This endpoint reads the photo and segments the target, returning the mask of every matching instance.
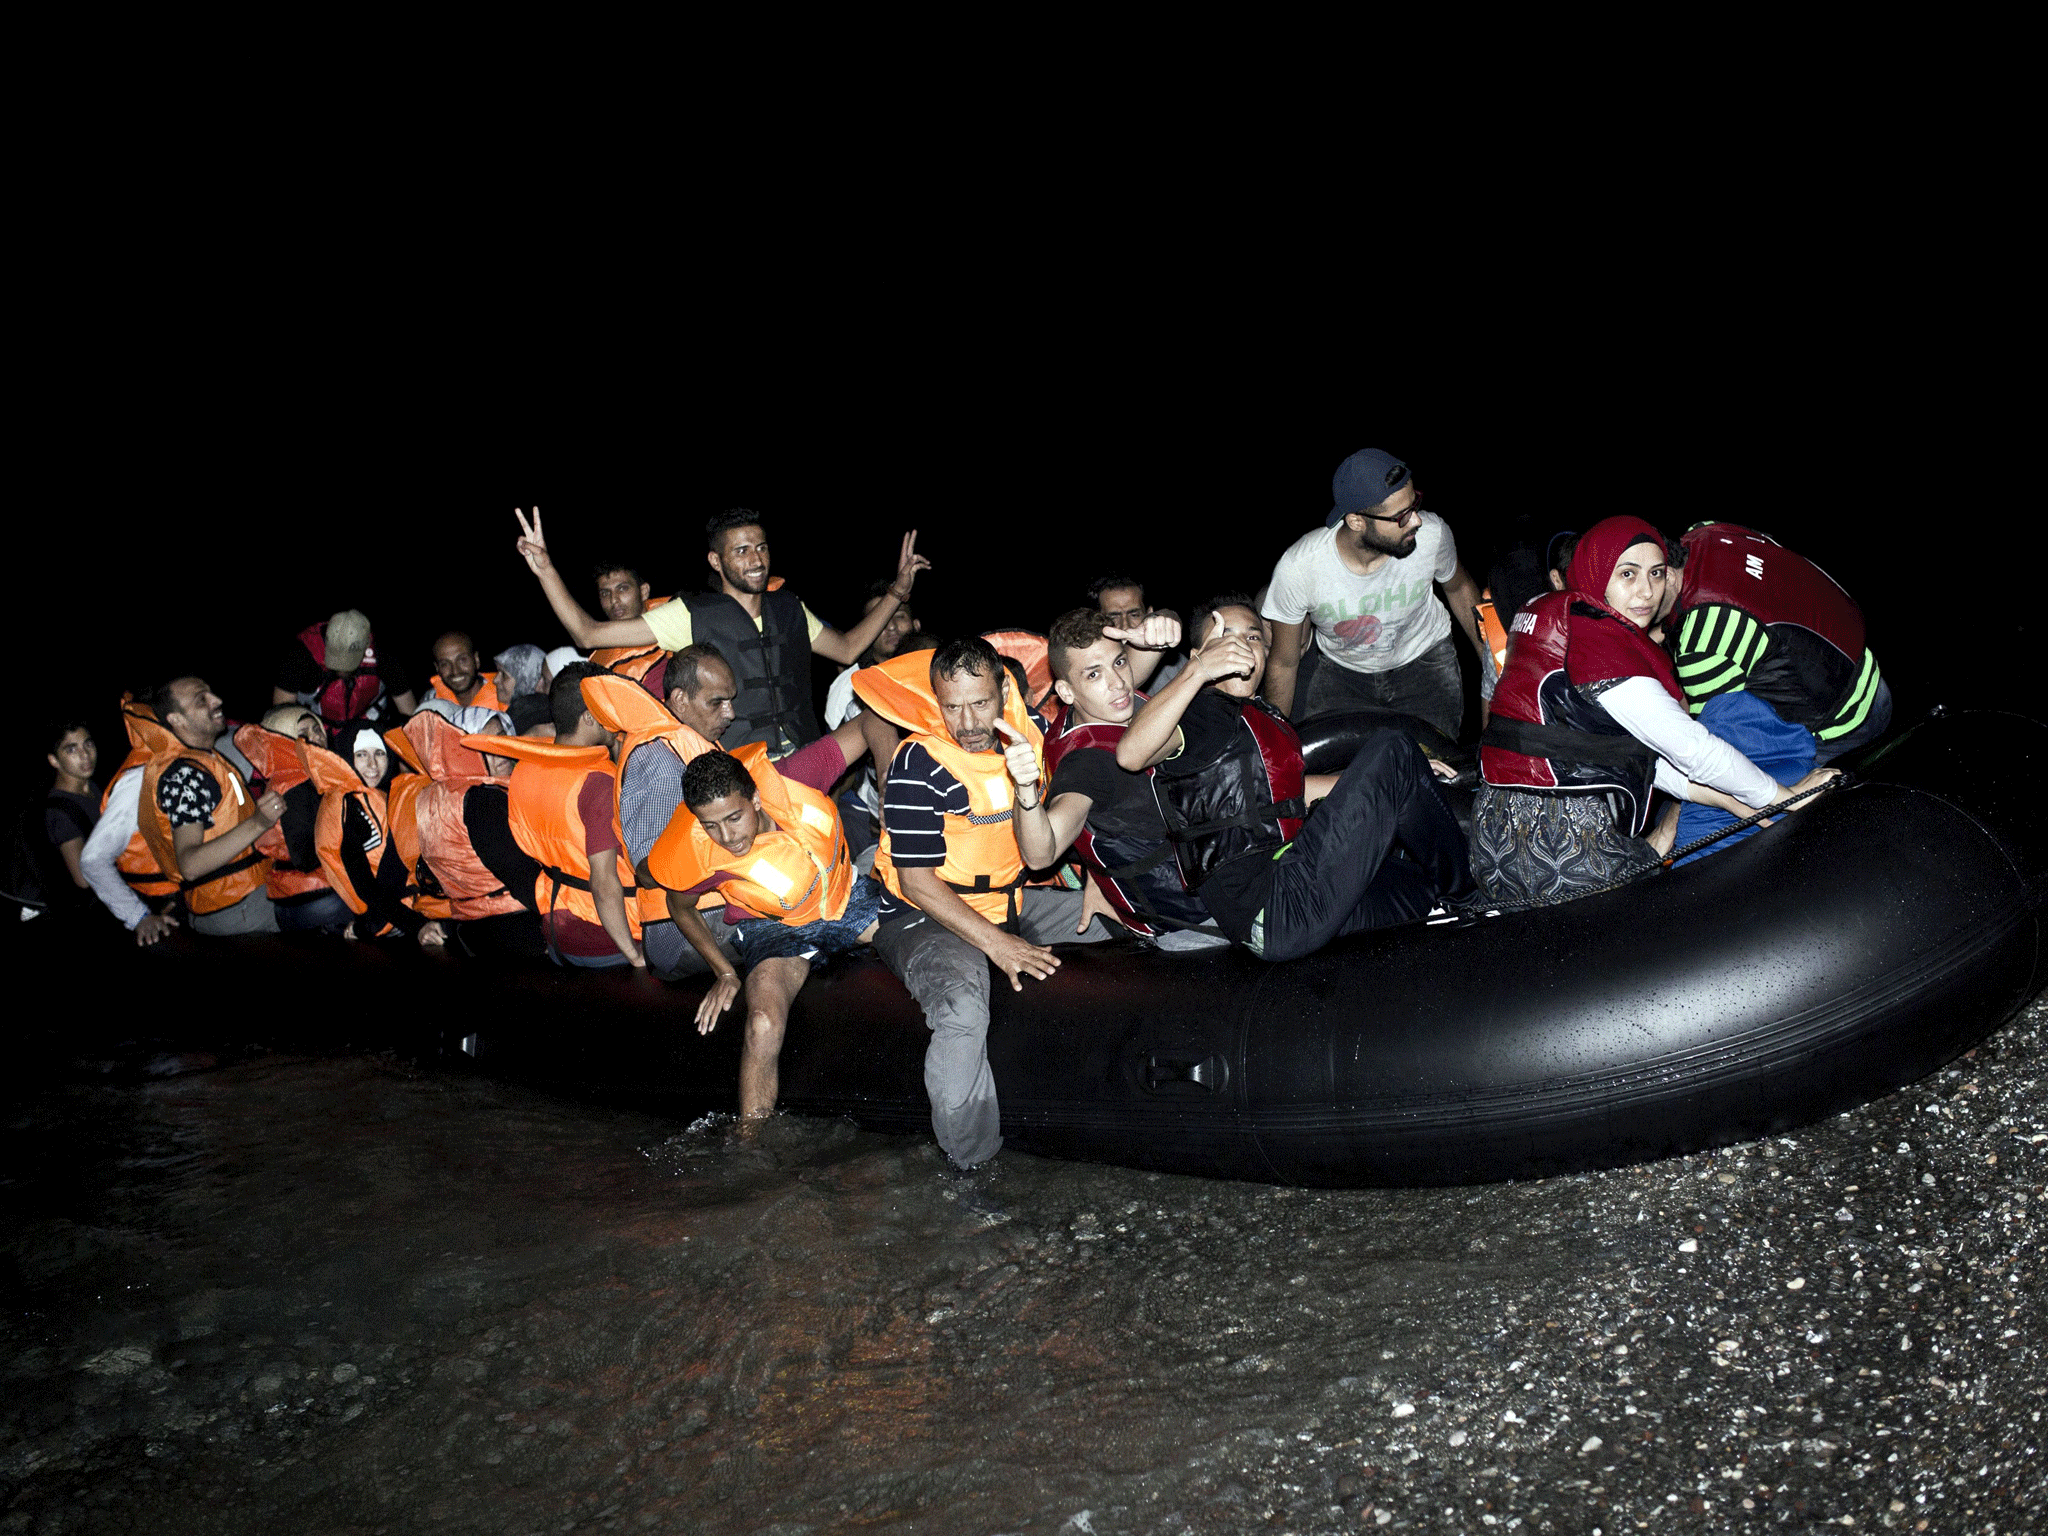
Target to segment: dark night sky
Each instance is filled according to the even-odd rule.
[[[1618,319],[1595,348],[1507,332],[1477,344],[1337,346],[1331,333],[1179,334],[977,334],[889,350],[874,329],[734,365],[681,358],[669,374],[588,353],[528,385],[515,368],[487,385],[428,348],[407,374],[353,387],[361,369],[326,378],[282,350],[219,398],[169,376],[136,378],[86,412],[54,412],[44,446],[67,463],[68,504],[30,529],[18,578],[36,634],[56,638],[64,661],[17,723],[79,711],[100,723],[103,770],[120,756],[111,707],[122,685],[190,669],[209,677],[238,718],[261,714],[273,656],[301,626],[346,605],[370,613],[382,648],[422,674],[435,633],[467,627],[484,650],[563,639],[514,550],[514,505],[541,505],[559,558],[574,577],[601,548],[636,554],[659,591],[701,581],[703,518],[726,504],[754,506],[769,519],[777,569],[828,623],[852,624],[866,583],[890,572],[899,531],[916,526],[932,564],[915,601],[929,628],[1042,626],[1102,570],[1143,575],[1157,600],[1182,609],[1218,588],[1259,585],[1278,553],[1328,509],[1328,474],[1344,453],[1372,443],[1405,455],[1478,576],[1520,518],[1540,534],[1630,510],[1673,530],[1707,515],[1748,521],[1819,560],[1863,602],[1880,658],[1896,681],[1942,683],[2040,637],[2016,574],[2038,568],[2039,536],[1982,468],[1982,445],[1999,426],[1958,406],[1951,374],[1901,366],[1887,348],[1848,329],[1765,350],[1750,331],[1640,334]],[[10,754],[10,778],[41,777],[41,744]],[[144,570],[212,571],[184,590]]]

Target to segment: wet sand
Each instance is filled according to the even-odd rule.
[[[2040,1238],[2048,1159],[2048,1004],[2040,1001],[1976,1052],[1901,1094],[1794,1134],[1636,1169],[1468,1189],[1314,1193],[1002,1156],[988,1173],[949,1179],[931,1145],[786,1116],[745,1147],[716,1119],[689,1128],[380,1055],[77,1063],[48,1087],[16,1088],[7,1121],[5,1323],[0,1325],[0,1533],[750,1532],[1085,1533],[1846,1529],[2020,1534],[2048,1525]]]

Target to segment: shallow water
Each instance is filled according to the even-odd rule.
[[[949,1179],[930,1144],[785,1116],[748,1147],[716,1121],[688,1127],[378,1056],[77,1064],[64,1081],[19,1097],[9,1115],[0,1532],[1137,1532],[1798,1528],[1823,1522],[1938,1531],[2026,1531],[2048,1517],[2041,1449],[2047,1339],[2036,1297],[2048,1127],[2040,1086],[2047,1009],[2041,1003],[1970,1057],[1910,1090],[1802,1133],[1639,1169],[1461,1190],[1305,1192],[1002,1156],[989,1174]]]

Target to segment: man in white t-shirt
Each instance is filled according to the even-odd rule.
[[[1333,477],[1334,506],[1323,529],[1301,537],[1277,562],[1261,613],[1275,628],[1265,692],[1268,701],[1295,718],[1350,709],[1377,709],[1414,715],[1456,741],[1462,716],[1462,686],[1450,625],[1454,614],[1476,654],[1481,651],[1475,614],[1480,588],[1459,562],[1452,532],[1439,517],[1424,510],[1409,466],[1379,449],[1364,449],[1343,461]],[[1320,656],[1304,701],[1294,699],[1297,671],[1312,629]]]

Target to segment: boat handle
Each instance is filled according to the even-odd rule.
[[[1152,1092],[1172,1091],[1186,1085],[1212,1093],[1220,1092],[1229,1082],[1228,1065],[1220,1055],[1212,1054],[1197,1058],[1161,1052],[1147,1053],[1144,1066],[1145,1087]]]

